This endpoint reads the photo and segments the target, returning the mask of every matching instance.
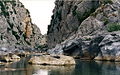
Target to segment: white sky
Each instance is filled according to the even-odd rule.
[[[19,0],[25,5],[25,9],[26,8],[30,11],[31,19],[32,17],[32,22],[37,25],[40,29],[42,34],[46,34],[47,32],[47,27],[50,23],[51,18],[52,14],[52,11],[55,5],[54,6],[54,1],[56,0]]]

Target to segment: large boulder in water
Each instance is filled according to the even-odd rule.
[[[75,60],[71,57],[70,56],[58,55],[41,55],[39,56],[33,56],[29,61],[29,63],[33,64],[46,65],[57,65],[62,66],[67,65],[71,65],[75,64]]]

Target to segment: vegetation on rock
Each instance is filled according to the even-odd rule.
[[[107,26],[107,31],[111,32],[115,31],[119,31],[120,29],[120,23],[109,23]]]

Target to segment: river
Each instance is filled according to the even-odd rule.
[[[13,63],[14,64],[8,64],[7,66],[7,64],[4,66],[1,65],[0,68],[0,75],[120,75],[120,63],[118,62],[113,62],[103,61],[105,62],[97,61],[84,61],[76,60],[77,65],[76,63],[76,65],[66,66],[48,66],[36,65],[32,65],[28,64],[27,60],[25,58],[21,60],[21,61]]]

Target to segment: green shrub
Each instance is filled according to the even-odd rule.
[[[120,23],[112,23],[107,25],[107,30],[108,32],[119,31],[120,29]]]
[[[100,3],[103,4],[109,4],[107,3],[112,4],[113,4],[113,1],[111,0],[100,0]]]

